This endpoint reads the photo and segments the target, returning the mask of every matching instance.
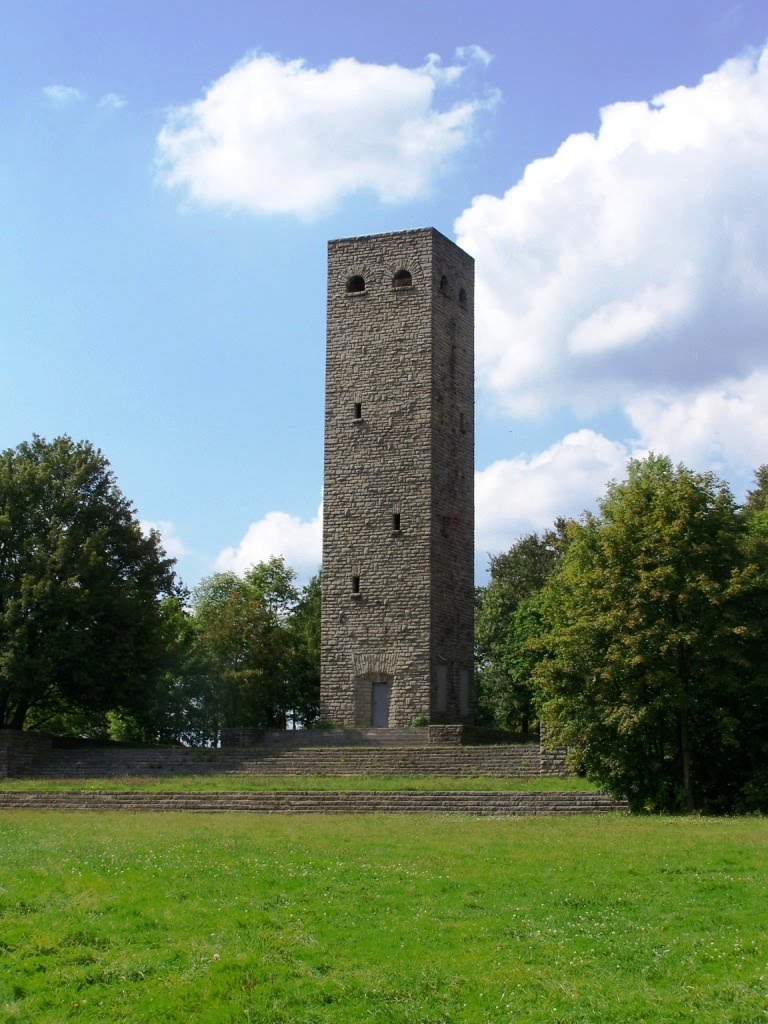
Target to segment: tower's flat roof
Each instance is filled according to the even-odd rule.
[[[461,248],[456,243],[434,227],[426,226],[426,227],[407,229],[356,236],[350,236],[329,240],[328,245],[330,246],[339,243],[345,243],[408,235],[420,235],[429,234],[438,235],[450,244],[457,248]],[[471,259],[474,259],[468,253],[464,253]]]

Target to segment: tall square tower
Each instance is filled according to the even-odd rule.
[[[437,230],[426,228],[329,242],[322,593],[321,715],[345,726],[403,727],[422,715],[434,724],[472,721],[474,480],[473,341],[474,261]]]

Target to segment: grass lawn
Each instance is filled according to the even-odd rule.
[[[0,814],[0,1020],[41,1024],[162,1024],[166,1022],[293,1024],[448,1024],[452,1022],[594,1024],[759,1024],[768,1014],[768,821],[757,819],[635,818],[629,816],[493,819],[426,816],[212,816],[6,812]]]
[[[19,791],[83,791],[217,792],[292,791],[457,791],[510,791],[521,792],[544,791],[594,791],[597,787],[587,780],[573,777],[525,779],[488,777],[394,776],[335,776],[305,775],[297,776],[219,775],[194,776],[105,778],[101,779],[17,779],[0,781],[0,792]]]

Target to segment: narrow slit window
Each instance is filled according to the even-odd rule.
[[[360,575],[353,575],[351,582],[352,590],[352,594],[360,594]]]
[[[462,307],[467,305],[467,296],[465,288],[460,288],[459,293],[459,303]]]
[[[449,290],[449,281],[447,275],[443,274],[440,279],[440,290],[442,293],[447,294]]]
[[[354,402],[354,417],[357,421],[362,419],[362,402]]]
[[[392,528],[394,532],[400,532],[401,528],[401,517],[399,512],[395,512],[392,516]]]
[[[466,433],[466,421],[464,412],[460,411],[459,415],[460,427],[460,433]]]
[[[449,517],[446,515],[441,515],[441,534],[444,536],[448,536]]]

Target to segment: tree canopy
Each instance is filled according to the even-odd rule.
[[[528,641],[538,632],[539,615],[537,605],[539,592],[555,567],[563,545],[565,522],[559,519],[554,529],[541,535],[533,533],[520,538],[509,551],[490,558],[490,583],[477,591],[475,630],[476,679],[478,718],[485,724],[527,733],[537,717],[532,672],[537,659]]]
[[[194,619],[214,677],[214,694],[221,726],[246,726],[257,729],[283,728],[289,716],[306,726],[316,717],[319,699],[319,582],[316,577],[302,592],[295,585],[296,573],[280,558],[273,558],[249,568],[242,577],[232,572],[220,572],[204,579],[193,593]]]
[[[32,711],[38,724],[69,708],[103,712],[113,709],[139,712],[156,685],[166,647],[161,599],[177,592],[171,559],[165,557],[157,533],[143,534],[132,506],[120,490],[105,457],[87,441],[77,442],[64,435],[49,442],[38,436],[0,454],[0,727],[22,728]]]
[[[765,651],[765,607],[768,579],[765,551],[748,542],[749,529],[726,484],[710,473],[697,474],[660,455],[630,462],[626,481],[610,485],[597,514],[567,526],[568,543],[558,568],[542,589],[544,629],[537,643],[538,662],[534,672],[542,715],[555,739],[569,745],[576,765],[615,792],[628,796],[635,808],[725,810],[743,802],[760,758],[760,729],[752,719],[765,722],[764,670],[754,660]],[[755,516],[760,517],[765,504],[754,497]]]

